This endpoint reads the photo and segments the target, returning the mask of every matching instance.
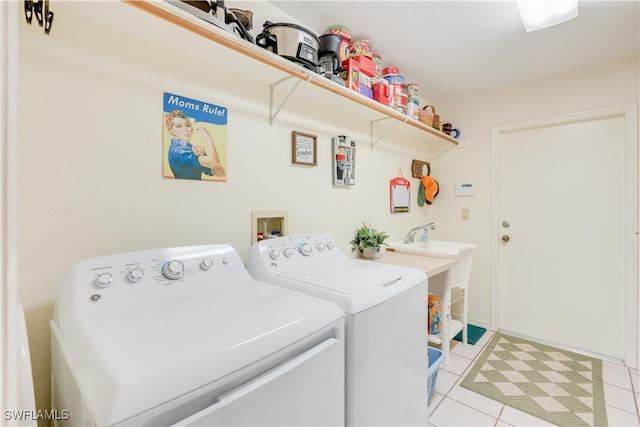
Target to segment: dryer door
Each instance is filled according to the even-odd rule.
[[[214,399],[210,406],[175,424],[182,426],[209,426],[214,425],[237,426],[281,426],[322,425],[331,426],[344,425],[345,418],[344,407],[344,374],[342,361],[344,349],[343,343],[334,338],[329,338],[310,349],[291,358],[263,374]],[[321,408],[318,402],[322,402]]]

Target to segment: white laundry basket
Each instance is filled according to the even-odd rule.
[[[428,361],[429,359],[428,368],[428,405],[431,403],[435,390],[436,381],[439,367],[444,358],[442,351],[436,348],[428,347]]]

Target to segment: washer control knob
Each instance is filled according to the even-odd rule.
[[[327,242],[326,246],[329,250],[333,250],[335,248],[335,244],[331,241]]]
[[[206,258],[202,260],[200,264],[201,269],[206,271],[212,268],[214,264],[213,260],[210,258]]]
[[[132,269],[128,271],[127,276],[128,280],[133,283],[136,283],[143,279],[144,275],[143,269],[139,268],[132,268]]]
[[[184,276],[184,265],[181,261],[173,260],[165,263],[162,267],[162,272],[165,277],[171,280],[175,280],[179,279]]]
[[[292,256],[294,253],[293,249],[289,248],[285,248],[283,252],[284,256],[288,258]]]
[[[276,249],[274,249],[270,251],[269,255],[272,260],[276,260],[280,255],[280,251]]]
[[[102,288],[106,288],[110,286],[113,282],[113,276],[109,273],[100,273],[96,278],[95,283],[98,287]]]
[[[326,247],[324,243],[322,242],[318,242],[316,246],[316,247],[320,252],[324,251],[324,250]]]
[[[305,243],[300,244],[298,248],[300,253],[305,256],[308,256],[312,254],[313,250],[312,246],[308,243],[305,242]]]

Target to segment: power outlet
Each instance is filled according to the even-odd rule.
[[[469,209],[462,209],[461,215],[461,219],[464,220],[469,220]]]

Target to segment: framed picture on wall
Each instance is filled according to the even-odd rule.
[[[225,107],[171,93],[165,92],[163,96],[163,135],[162,140],[163,160],[162,169],[164,178],[214,182],[227,182],[227,121],[228,111]]]
[[[317,166],[317,136],[300,132],[294,131],[292,133],[292,163],[297,164]]]

